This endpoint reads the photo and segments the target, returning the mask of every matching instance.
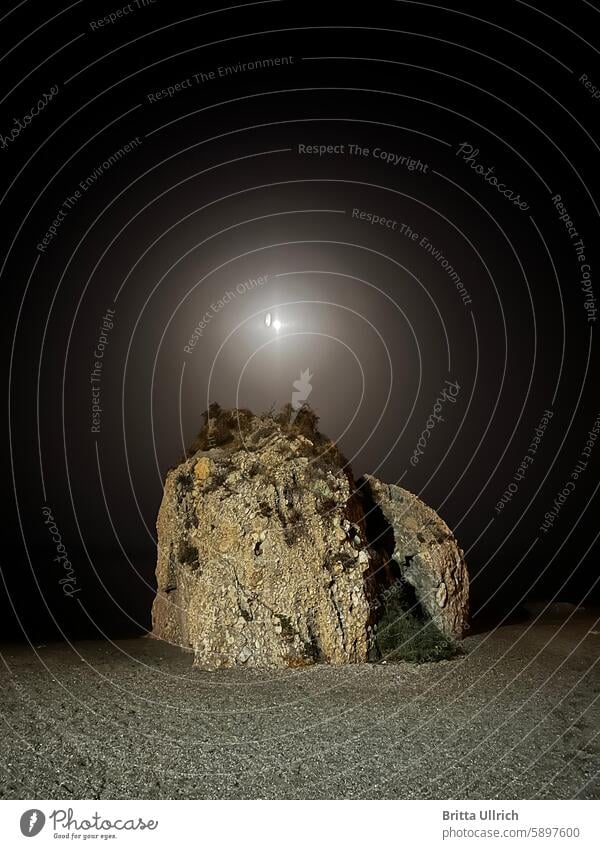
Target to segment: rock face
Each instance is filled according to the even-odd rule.
[[[437,513],[412,493],[396,485],[383,483],[371,476],[364,476],[373,500],[380,508],[393,533],[394,539],[394,548],[392,556],[399,568],[402,576],[414,589],[419,603],[443,634],[456,638],[463,637],[468,619],[468,604],[469,582],[463,553],[450,529]]]
[[[196,664],[212,668],[238,665],[273,667],[305,665],[320,660],[334,664],[366,661],[370,641],[369,608],[365,592],[364,572],[369,568],[369,552],[360,522],[352,521],[360,513],[352,495],[353,481],[343,469],[337,449],[318,434],[308,439],[297,427],[287,427],[269,417],[245,417],[239,429],[236,421],[221,422],[221,439],[232,438],[218,447],[199,451],[168,474],[158,520],[158,591],[153,608],[153,634],[193,650]]]
[[[373,603],[380,574],[390,576],[376,542],[370,545],[367,536],[369,504],[378,504],[393,531],[394,555],[404,579],[411,583],[423,608],[445,634],[460,635],[465,624],[468,583],[462,555],[449,529],[433,511],[405,490],[369,478],[364,485],[372,492],[366,499],[357,490],[352,475],[335,445],[317,431],[315,414],[302,408],[292,423],[290,406],[278,415],[255,416],[246,410],[221,411],[218,407],[205,415],[205,424],[187,458],[168,474],[157,523],[158,535],[157,593],[152,610],[153,635],[194,651],[195,664],[208,668],[242,665],[257,667],[294,667],[322,661],[334,664],[365,662],[373,648],[377,617]]]

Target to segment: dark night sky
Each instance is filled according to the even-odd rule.
[[[583,0],[541,9],[516,0],[492,3],[381,2],[341,8],[321,3],[261,2],[225,10],[207,4],[25,3],[2,20],[2,240],[4,388],[10,406],[4,452],[7,505],[2,556],[2,630],[8,636],[32,636],[142,633],[148,626],[154,585],[155,523],[165,473],[195,436],[209,401],[261,410],[288,402],[303,369],[312,373],[310,402],[359,475],[367,471],[416,491],[443,515],[467,552],[475,616],[514,609],[524,598],[596,601],[598,484],[597,307],[599,52],[590,42],[600,26],[600,13]],[[67,594],[43,507],[50,511],[74,569],[76,594]],[[410,460],[438,398],[438,419],[417,462]],[[111,319],[97,380],[90,382],[106,315]],[[24,117],[53,86],[56,92],[27,124]],[[102,411],[92,432],[92,386]],[[283,323],[278,333],[263,322],[267,311]],[[561,502],[549,530],[543,525],[557,498]],[[101,27],[98,21],[118,9],[129,10]],[[529,449],[548,410],[539,444]],[[446,381],[460,388],[449,400]]]

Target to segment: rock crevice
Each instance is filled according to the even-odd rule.
[[[372,476],[365,476],[365,482],[375,502],[380,508],[393,533],[393,551],[391,556],[400,569],[401,577],[413,587],[422,610],[435,624],[444,635],[455,638],[463,637],[468,618],[468,600],[469,580],[463,553],[450,529],[437,513],[414,494],[396,485],[383,483]]]

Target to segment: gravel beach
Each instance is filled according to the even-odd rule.
[[[0,739],[1,798],[449,798],[453,799],[600,798],[600,629],[597,610],[566,612],[562,609],[535,619],[467,637],[465,657],[433,664],[413,665],[405,663],[330,667],[324,665],[273,672],[239,669],[208,672],[192,667],[192,655],[150,638],[37,646],[1,645],[1,707],[5,730]]]

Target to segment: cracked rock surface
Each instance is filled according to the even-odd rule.
[[[374,502],[379,506],[394,534],[394,547],[393,558],[399,566],[402,577],[412,585],[421,606],[442,633],[450,637],[461,638],[465,632],[468,618],[468,604],[469,582],[463,554],[451,530],[436,512],[415,495],[399,486],[383,483],[368,474],[365,478]]]
[[[196,665],[213,668],[241,665],[256,667],[299,666],[321,661],[337,664],[366,661],[371,627],[363,575],[369,565],[369,552],[361,525],[352,521],[353,502],[351,477],[341,469],[336,447],[318,444],[298,433],[286,433],[274,420],[254,416],[242,441],[198,452],[168,474],[158,520],[158,591],[153,607],[153,635],[193,650]]]

